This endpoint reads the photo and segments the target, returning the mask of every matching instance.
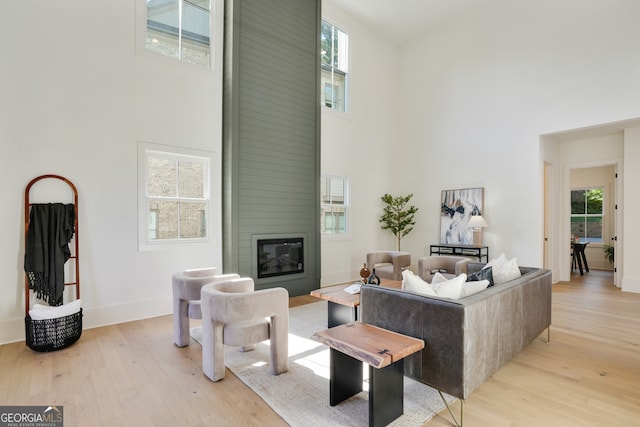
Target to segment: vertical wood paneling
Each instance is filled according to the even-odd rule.
[[[306,278],[272,284],[287,287],[292,295],[299,295],[319,287],[320,269],[319,234],[319,80],[319,40],[320,0],[277,0],[266,2],[258,0],[228,0],[225,6],[225,63],[224,178],[224,270],[251,276],[252,234],[304,233],[307,237]]]

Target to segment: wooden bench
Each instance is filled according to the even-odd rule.
[[[362,362],[369,364],[369,426],[385,426],[403,414],[403,394],[404,378],[403,374],[404,358],[424,348],[425,344],[423,340],[400,334],[361,322],[352,322],[315,333],[311,338],[330,347],[330,405],[334,406],[363,390],[363,377]]]

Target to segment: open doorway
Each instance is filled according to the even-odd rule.
[[[622,173],[625,143],[625,132],[627,121],[599,126],[559,132],[541,136],[541,151],[543,156],[544,192],[543,198],[544,228],[543,260],[546,268],[552,269],[555,281],[569,281],[571,277],[571,247],[570,242],[573,235],[571,227],[571,210],[572,170],[582,170],[587,175],[596,170],[591,168],[612,167],[618,177],[610,186],[609,197],[613,202],[613,206],[622,206]],[[589,255],[595,260],[588,266],[595,268],[613,268],[606,264],[603,248],[605,242],[614,247],[614,265],[615,273],[612,281],[617,287],[621,287],[622,277],[622,228],[623,224],[622,209],[606,212],[609,230],[602,238],[598,245],[590,244]],[[583,181],[582,185],[587,186],[592,185]]]
[[[616,164],[607,164],[609,165],[586,167],[577,167],[570,170],[569,196],[570,202],[570,220],[571,240],[579,242],[584,245],[584,256],[585,268],[614,272],[615,268],[616,214],[617,199],[616,192]],[[578,272],[574,262],[572,265],[572,274],[583,274]],[[610,252],[614,257],[606,256]]]

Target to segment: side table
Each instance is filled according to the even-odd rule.
[[[369,427],[385,426],[403,414],[404,358],[424,348],[425,344],[423,340],[404,335],[361,322],[352,322],[314,333],[311,339],[330,346],[330,405],[333,406],[362,391],[363,379],[362,362],[369,364]]]
[[[358,321],[358,309],[360,302],[360,294],[348,294],[344,289],[354,283],[352,283],[330,286],[314,290],[309,295],[328,301],[328,326],[329,328],[350,322]],[[380,286],[395,288],[399,289],[403,286],[401,281],[382,279]]]

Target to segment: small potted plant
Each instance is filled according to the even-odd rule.
[[[603,245],[603,249],[605,258],[612,264],[613,264],[614,260],[614,247],[609,245]]]

